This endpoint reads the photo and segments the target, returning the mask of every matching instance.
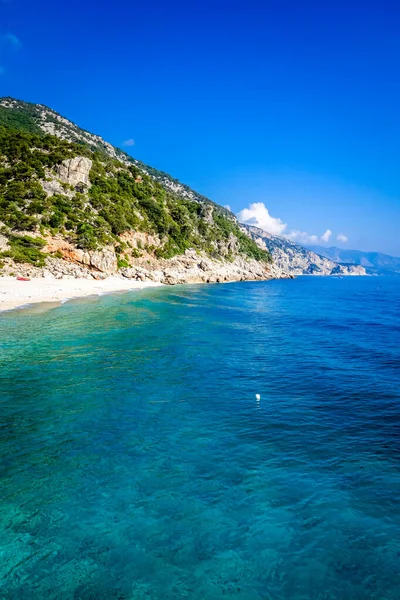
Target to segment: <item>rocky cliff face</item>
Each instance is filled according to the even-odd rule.
[[[254,243],[247,232],[243,234],[234,215],[165,174],[140,163],[95,135],[85,131],[45,106],[26,103],[5,97],[0,102],[0,197],[5,198],[0,205],[0,220],[3,219],[4,249],[0,251],[0,270],[5,273],[51,277],[101,277],[113,274],[140,279],[147,278],[171,284],[172,283],[265,279],[287,275],[271,263],[271,257]]]
[[[131,266],[118,269],[117,258],[114,248],[105,248],[100,251],[86,252],[71,246],[61,239],[51,239],[43,249],[63,256],[57,259],[51,254],[47,257],[45,266],[41,267],[24,264],[17,264],[9,258],[4,259],[3,274],[8,276],[12,274],[27,277],[41,277],[51,279],[73,278],[102,279],[110,275],[142,281],[148,280],[171,285],[189,283],[221,283],[233,281],[281,279],[292,277],[287,272],[272,264],[268,264],[238,256],[233,261],[216,260],[194,250],[188,250],[182,255],[169,259],[158,259],[150,255],[146,258],[134,259]]]
[[[86,157],[78,156],[64,161],[55,169],[58,177],[61,181],[74,187],[82,184],[88,187],[90,186],[89,176],[93,161]]]
[[[249,260],[238,256],[230,262],[214,260],[193,250],[187,250],[184,255],[167,260],[147,261],[137,261],[134,267],[127,269],[122,269],[121,273],[125,277],[141,280],[149,279],[158,282],[170,284],[191,283],[220,283],[232,281],[280,279],[288,277],[287,273],[278,268],[275,264],[266,265],[255,260]]]
[[[109,143],[99,136],[86,131],[48,107],[44,105],[28,103],[14,98],[0,98],[0,107],[11,109],[28,115],[37,131],[56,136],[61,139],[84,144],[95,151],[102,152],[126,165],[133,164],[160,183],[167,190],[183,198],[194,201],[215,204],[210,200],[166,173],[153,168],[130,156],[125,152]],[[232,214],[223,207],[216,205],[220,211],[228,215]]]
[[[266,249],[271,253],[275,265],[283,271],[289,274],[296,275],[366,275],[366,269],[359,265],[347,265],[339,264],[308,249],[292,242],[288,239],[270,234],[257,227],[245,225],[245,228],[260,247]]]

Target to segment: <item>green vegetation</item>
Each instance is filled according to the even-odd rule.
[[[40,250],[45,246],[46,242],[39,238],[35,238],[28,236],[21,236],[9,235],[9,241],[10,249],[1,253],[0,256],[12,258],[16,263],[28,263],[40,267],[44,266],[46,255]]]
[[[41,134],[41,130],[35,122],[34,118],[29,113],[10,108],[6,108],[0,105],[0,125],[10,128],[16,131],[20,131]]]
[[[118,267],[118,269],[124,268],[128,268],[130,266],[128,261],[124,259],[118,259],[117,263]]]
[[[35,105],[21,103],[23,109],[0,107],[0,221],[10,242],[10,250],[2,254],[17,261],[40,265],[44,264],[45,255],[41,250],[45,241],[17,233],[28,231],[43,235],[59,233],[82,249],[93,250],[112,243],[116,248],[119,268],[129,266],[127,256],[137,257],[143,254],[138,250],[131,250],[118,236],[129,230],[146,232],[159,237],[162,246],[150,249],[160,258],[170,258],[191,248],[203,251],[216,258],[232,259],[231,237],[237,238],[235,251],[261,261],[271,261],[270,255],[261,249],[243,233],[229,211],[196,194],[197,201],[184,198],[165,189],[157,180],[162,180],[164,174],[154,170],[154,176],[144,173],[138,161],[124,164],[102,151],[79,142],[71,142],[43,133],[36,124],[34,117],[38,109]],[[59,182],[61,192],[48,197],[42,186],[43,181],[57,180],[57,164],[77,156],[85,156],[91,159],[90,186],[79,185],[74,188],[69,183]],[[204,219],[204,204],[212,205],[214,217],[210,220]],[[137,247],[142,251],[142,243]]]

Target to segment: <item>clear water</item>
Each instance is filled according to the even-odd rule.
[[[330,600],[399,600],[400,588],[400,280],[385,278],[303,278],[293,281],[167,288],[72,302],[49,311],[39,307],[0,316],[0,599],[141,599]]]

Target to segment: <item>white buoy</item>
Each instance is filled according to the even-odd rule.
[[[257,401],[260,401],[260,394],[256,394],[255,397]]]

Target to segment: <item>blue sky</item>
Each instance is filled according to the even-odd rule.
[[[66,3],[47,0],[0,0],[0,94],[48,105],[81,126],[120,146],[129,139],[128,151],[136,157],[176,177],[221,204],[229,205],[235,213],[247,208],[246,216],[295,239],[306,241],[325,234],[326,244],[400,254],[400,186],[399,163],[400,118],[400,4],[393,1],[267,1],[135,2],[124,0],[115,3],[71,0]],[[348,242],[337,242],[339,233],[348,238]]]

